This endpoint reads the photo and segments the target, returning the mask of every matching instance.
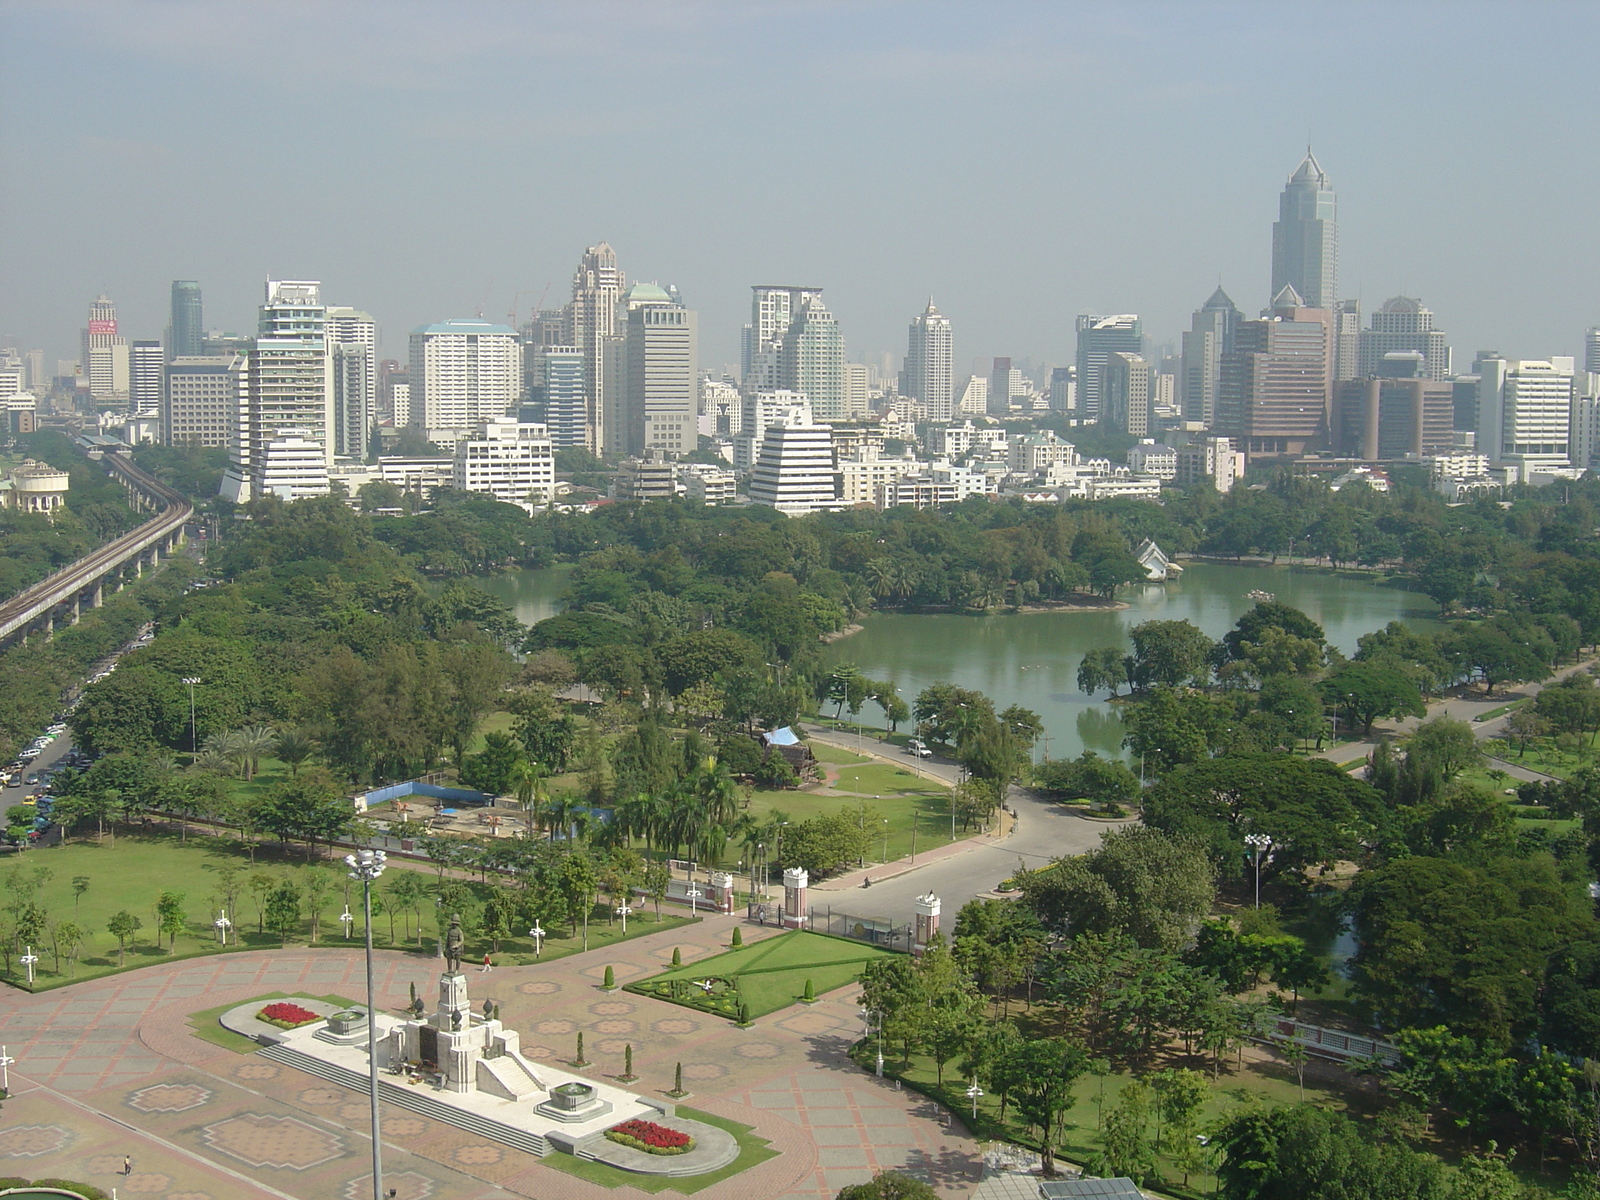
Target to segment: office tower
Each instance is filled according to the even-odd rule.
[[[326,337],[332,362],[334,391],[334,450],[337,455],[361,459],[367,458],[372,427],[378,418],[378,388],[377,331],[375,321],[368,313],[345,307],[329,306],[326,311]]]
[[[402,376],[390,383],[391,415],[391,423],[394,428],[401,428],[410,426],[411,413],[410,383]]]
[[[508,326],[474,318],[455,318],[413,329],[409,337],[410,359],[408,378],[411,389],[411,426],[428,432],[439,431],[449,442],[489,421],[515,414],[522,392],[521,347],[516,333]]]
[[[697,410],[698,402],[697,314],[675,301],[666,291],[653,284],[637,284],[626,293],[625,429],[621,431],[620,448],[635,456],[654,449],[673,456],[686,454],[698,448]]]
[[[81,331],[81,369],[88,379],[90,396],[103,407],[114,407],[120,401],[126,401],[130,388],[128,347],[125,339],[119,335],[115,304],[102,293],[90,306],[87,327]]]
[[[204,329],[201,290],[197,281],[175,280],[171,284],[170,313],[167,350],[169,357],[195,357],[203,354]]]
[[[28,390],[26,383],[26,369],[21,355],[13,348],[0,349],[0,400],[18,396]]]
[[[787,389],[760,389],[744,398],[740,432],[734,438],[734,465],[741,470],[753,470],[760,452],[766,429],[796,408],[805,408],[805,423],[810,424],[809,400],[801,393]]]
[[[744,402],[737,386],[727,379],[716,379],[707,375],[701,377],[699,384],[698,428],[700,433],[712,437],[731,437],[742,432]]]
[[[565,309],[541,309],[530,315],[519,331],[522,346],[524,379],[523,401],[530,413],[536,411],[541,403],[535,394],[538,383],[542,351],[549,347],[571,345],[568,341],[567,316]],[[542,420],[542,415],[530,419]]]
[[[178,356],[166,364],[164,401],[161,412],[161,440],[164,444],[227,448],[235,436],[245,375],[245,355],[222,356]]]
[[[1600,464],[1600,374],[1590,371],[1583,374],[1575,383],[1569,434],[1569,458],[1574,468],[1591,470]]]
[[[751,502],[770,506],[790,516],[837,508],[831,426],[813,423],[809,404],[794,404],[786,407],[764,431],[749,490]]]
[[[869,365],[860,363],[844,363],[843,368],[843,384],[845,409],[849,419],[856,420],[864,418],[870,410],[872,369]]]
[[[1337,228],[1335,195],[1327,177],[1308,148],[1305,158],[1288,181],[1280,198],[1280,216],[1273,226],[1271,294],[1276,298],[1285,286],[1292,288],[1306,308],[1332,311],[1337,299]]]
[[[555,449],[584,449],[588,443],[588,390],[586,380],[586,359],[583,351],[575,346],[547,345],[539,348],[535,359],[531,395],[534,405],[542,410],[548,434]]]
[[[985,415],[988,410],[988,399],[989,379],[987,375],[971,374],[961,389],[956,404],[956,413],[962,415]]]
[[[153,417],[159,415],[162,405],[165,352],[160,341],[135,341],[128,347],[129,363],[129,412],[140,416]]]
[[[780,355],[783,342],[805,303],[814,298],[820,299],[822,288],[775,285],[754,285],[752,289],[752,320],[742,329],[741,352],[741,383],[746,393],[784,386],[780,378]]]
[[[1516,466],[1523,483],[1537,470],[1569,466],[1570,426],[1575,386],[1574,359],[1560,356],[1547,360],[1515,360],[1480,356],[1475,365],[1479,378],[1478,424],[1476,449],[1495,465]]]
[[[1379,364],[1386,355],[1395,352],[1414,352],[1423,356],[1425,379],[1442,382],[1451,378],[1451,356],[1445,333],[1433,327],[1433,314],[1416,299],[1398,296],[1386,301],[1371,317],[1370,327],[1359,334],[1358,376],[1365,378],[1379,373]]]
[[[1049,380],[1049,406],[1052,411],[1063,413],[1072,410],[1074,403],[1075,369],[1068,366],[1052,367]]]
[[[1396,459],[1444,453],[1453,448],[1454,400],[1452,383],[1427,377],[1425,356],[1415,351],[1394,351],[1375,364],[1375,372],[1362,379],[1336,383],[1331,430],[1336,453],[1368,460]]]
[[[1333,371],[1335,381],[1348,380],[1360,377],[1362,373],[1360,362],[1361,316],[1361,302],[1357,299],[1347,299],[1336,302],[1332,312],[1332,329],[1334,364]]]
[[[1223,357],[1215,426],[1218,432],[1235,438],[1247,457],[1303,454],[1322,445],[1327,438],[1332,366],[1331,312],[1327,309],[1306,307],[1291,287],[1285,286],[1275,299],[1270,317],[1240,322],[1233,352]]]
[[[577,347],[584,355],[586,399],[586,444],[593,453],[600,454],[622,449],[605,443],[604,416],[608,402],[617,403],[615,393],[620,382],[611,377],[621,359],[614,346],[621,340],[616,322],[625,281],[613,250],[606,242],[587,248],[573,277],[571,300],[566,310],[565,344]]]
[[[1586,332],[1585,343],[1585,372],[1592,374],[1600,373],[1600,327],[1592,327]]]
[[[1076,414],[1081,421],[1097,421],[1101,415],[1104,390],[1104,369],[1109,356],[1116,353],[1143,354],[1143,339],[1140,318],[1132,314],[1106,316],[1085,314],[1077,317],[1076,380]]]
[[[1104,386],[1101,423],[1105,427],[1140,438],[1148,434],[1150,408],[1149,385],[1150,377],[1149,364],[1141,355],[1120,352],[1108,355],[1103,374]]]
[[[1184,420],[1210,425],[1215,417],[1216,401],[1223,355],[1232,349],[1241,314],[1220,285],[1201,308],[1192,315],[1191,329],[1182,335],[1181,348],[1182,365],[1177,398]]]
[[[928,421],[949,421],[953,414],[953,339],[950,320],[939,312],[930,297],[926,309],[912,320],[908,333],[908,347],[903,375],[902,394],[922,404]]]
[[[458,490],[490,495],[503,502],[531,505],[548,505],[553,501],[555,482],[554,449],[543,424],[519,422],[513,417],[489,419],[473,434],[458,441],[455,449],[452,471],[452,486]]]
[[[843,372],[844,345],[836,320],[823,303],[819,289],[803,298],[778,350],[779,386],[801,392],[807,396],[816,419],[823,422],[846,419]]]
[[[246,364],[237,427],[220,493],[227,499],[243,503],[272,494],[290,500],[328,492],[327,468],[332,461],[333,390],[319,281],[268,281],[258,321],[258,334]]]
[[[381,420],[391,420],[396,427],[409,423],[396,417],[393,389],[395,384],[408,382],[405,365],[394,359],[387,359],[379,361],[377,375],[377,417]]]
[[[997,357],[993,359],[987,390],[987,407],[989,415],[1003,418],[1010,413],[1013,405],[1021,401],[1025,407],[1030,395],[1029,385],[1022,372],[1009,357]]]

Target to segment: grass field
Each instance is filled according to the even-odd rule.
[[[1485,751],[1514,765],[1566,780],[1582,767],[1600,764],[1600,747],[1590,746],[1588,737],[1580,738],[1578,747],[1574,750],[1565,750],[1556,746],[1553,737],[1535,739],[1524,749],[1512,746],[1503,740],[1496,738],[1488,739],[1484,744]]]
[[[184,844],[176,835],[122,834],[98,844],[90,836],[63,847],[36,849],[0,862],[0,875],[9,898],[13,884],[42,869],[47,875],[36,894],[52,925],[70,920],[88,933],[73,968],[63,958],[58,966],[47,932],[44,946],[36,946],[36,989],[117,972],[119,943],[106,927],[112,915],[124,909],[144,922],[125,952],[128,968],[207,954],[278,948],[279,939],[260,930],[264,894],[286,877],[303,887],[307,872],[302,851],[285,857],[275,846],[258,848],[255,862],[230,839],[192,834]],[[330,884],[321,904],[320,947],[355,947],[361,940],[359,888],[346,893],[347,877],[342,867],[324,864]],[[432,953],[436,928],[432,897],[422,903],[423,916],[401,911],[375,913],[373,929],[375,946]],[[227,951],[222,951],[212,924],[221,908],[222,875],[230,867],[240,872],[239,901]],[[187,925],[170,946],[164,937],[157,946],[155,904],[164,889],[181,894]],[[583,950],[583,935],[557,925],[544,942],[542,958],[558,958]],[[591,949],[623,940],[619,928],[598,904],[589,923],[588,940]],[[630,938],[691,923],[688,917],[664,915],[659,925],[652,909],[629,923]],[[509,963],[533,961],[533,941],[520,937],[503,940],[498,954]],[[21,985],[26,978],[25,969],[9,954],[0,960],[0,979]],[[301,928],[290,944],[307,944],[311,933],[310,904],[303,899]],[[348,903],[357,916],[347,941],[337,917]],[[392,861],[374,896],[381,902],[386,886],[405,869]],[[468,883],[480,904],[497,885]],[[412,872],[433,888],[438,875],[421,865]],[[468,954],[480,958],[488,944],[469,937]],[[80,895],[73,894],[76,877],[89,881]]]
[[[220,1017],[238,1005],[231,1002],[217,1007],[190,1014],[187,1023],[196,1036],[208,1042],[239,1053],[252,1053],[262,1047],[259,1042],[220,1025]],[[315,999],[353,1009],[363,1009],[365,1004],[335,995],[316,996],[310,993],[293,993],[269,992],[257,998],[264,1002],[281,999]]]
[[[796,930],[677,968],[627,986],[626,990],[653,995],[675,981],[696,981],[715,977],[737,981],[737,993],[754,1019],[797,1003],[803,996],[809,979],[815,997],[858,980],[863,965],[892,952],[849,940]],[[686,997],[676,1002],[716,1012],[719,1006],[696,1004],[693,997],[705,995],[699,988],[689,988]]]
[[[622,1170],[606,1164],[578,1158],[562,1152],[553,1152],[540,1160],[539,1164],[608,1188],[629,1187],[652,1193],[669,1190],[689,1195],[744,1171],[777,1155],[768,1141],[754,1135],[752,1127],[678,1104],[676,1112],[687,1118],[722,1129],[734,1135],[741,1149],[738,1157],[725,1167],[704,1174],[677,1179],[661,1176],[650,1176]]]

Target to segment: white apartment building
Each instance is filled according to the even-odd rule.
[[[482,428],[487,422],[513,415],[522,395],[522,354],[517,334],[508,326],[477,319],[456,318],[414,329],[410,335],[410,360],[408,379],[411,389],[411,425],[424,431],[455,430],[458,435]]]
[[[957,503],[961,498],[957,485],[947,478],[939,478],[932,474],[910,474],[879,485],[875,501],[877,507],[881,510],[902,506],[909,506],[922,509]]]
[[[1092,501],[1097,501],[1118,498],[1156,501],[1160,499],[1161,481],[1153,477],[1119,476],[1099,476],[1086,479],[1082,482],[1083,498]]]
[[[420,496],[425,496],[435,488],[453,486],[454,458],[443,456],[381,456],[377,462],[381,480]]]
[[[752,502],[770,506],[789,515],[798,515],[837,508],[839,504],[835,491],[835,470],[830,425],[812,425],[809,405],[793,405],[765,429],[748,494]]]
[[[907,458],[879,458],[875,456],[856,460],[844,460],[837,463],[841,482],[842,501],[847,506],[877,503],[881,489],[904,476],[922,474],[927,470],[928,464]]]
[[[312,436],[313,431],[308,429],[281,429],[272,437],[260,442],[254,465],[254,497],[276,496],[287,502],[309,497],[326,495],[329,491],[329,468],[323,444]]]
[[[1548,360],[1509,360],[1497,357],[1480,357],[1475,364],[1479,377],[1478,433],[1477,448],[1497,465],[1516,466],[1521,482],[1528,482],[1532,473],[1569,467],[1571,422],[1575,385],[1574,358],[1557,356]]]
[[[411,398],[409,382],[396,381],[390,384],[393,427],[398,428],[408,427],[411,423]]]
[[[1466,452],[1443,455],[1434,455],[1428,461],[1431,477],[1435,480],[1446,478],[1469,478],[1487,475],[1491,465],[1489,458],[1483,454]]]
[[[81,368],[87,376],[90,396],[102,406],[115,406],[126,401],[130,391],[130,365],[129,348],[125,338],[119,335],[116,306],[102,293],[90,306],[87,327],[81,331]]]
[[[1007,449],[1007,463],[1011,471],[1030,475],[1045,471],[1058,464],[1071,465],[1078,461],[1076,449],[1072,443],[1060,441],[1053,431],[1045,431],[1010,440]]]
[[[1228,438],[1207,437],[1178,448],[1175,481],[1180,487],[1192,486],[1204,478],[1211,478],[1218,493],[1227,493],[1236,481],[1243,478],[1245,463],[1243,453],[1235,449]]]
[[[985,415],[988,410],[988,397],[989,385],[988,376],[972,374],[962,387],[958,398],[954,406],[956,415]]]
[[[240,355],[177,356],[166,367],[166,397],[161,414],[161,441],[168,445],[188,445],[221,448],[229,447],[236,430],[244,379],[245,356]]]
[[[491,495],[497,500],[525,505],[547,505],[553,502],[555,485],[554,450],[544,424],[522,423],[510,417],[486,421],[476,433],[457,442],[451,469],[451,486],[458,490]]]
[[[702,376],[699,383],[698,419],[697,423],[698,433],[708,437],[730,437],[742,432],[743,412],[743,399],[737,386],[728,380]]]
[[[1600,374],[1589,373],[1584,376],[1580,394],[1574,396],[1570,426],[1569,455],[1574,468],[1585,469],[1596,467],[1600,458]]]
[[[1175,480],[1177,472],[1177,450],[1148,438],[1144,439],[1126,452],[1126,464],[1134,475],[1150,475],[1166,481]]]
[[[706,505],[723,505],[733,503],[737,497],[736,477],[734,472],[699,462],[679,465],[679,477],[688,499]]]
[[[333,371],[334,397],[334,450],[337,455],[359,458],[366,457],[373,424],[376,420],[378,372],[376,323],[370,314],[353,308],[331,306],[326,309],[325,330]]]
[[[141,340],[131,343],[128,348],[129,360],[129,413],[158,421],[162,407],[164,376],[166,357],[162,344],[158,341]]]
[[[753,470],[767,427],[783,415],[803,405],[809,417],[810,407],[806,394],[788,389],[762,388],[751,393],[744,401],[740,433],[734,437],[734,464],[738,470]]]

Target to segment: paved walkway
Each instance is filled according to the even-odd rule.
[[[0,1134],[0,1175],[65,1176],[152,1200],[362,1200],[370,1188],[365,1096],[280,1065],[199,1039],[187,1023],[188,1014],[278,991],[360,998],[364,975],[359,952],[290,950],[178,962],[43,993],[0,992],[0,1026],[15,1064]],[[763,1019],[750,1029],[654,999],[599,989],[607,964],[623,983],[665,969],[676,946],[686,962],[724,950],[737,919],[720,917],[552,963],[468,973],[473,1004],[494,999],[533,1059],[568,1060],[582,1030],[593,1075],[618,1074],[630,1043],[641,1091],[663,1092],[681,1061],[690,1106],[748,1124],[781,1154],[697,1194],[708,1200],[819,1200],[890,1167],[915,1171],[953,1200],[966,1196],[976,1181],[975,1145],[937,1106],[861,1072],[844,1054],[861,1029],[852,987]],[[513,1197],[630,1198],[647,1194],[632,1188],[607,1189],[555,1170],[528,1155],[402,1110],[384,1109],[385,1180],[401,1200],[496,1200]],[[382,951],[376,956],[378,1003],[394,1010],[408,1002],[410,983],[430,1001],[436,990],[438,959]],[[746,941],[777,934],[745,924]],[[123,1154],[133,1155],[133,1175],[121,1175]]]

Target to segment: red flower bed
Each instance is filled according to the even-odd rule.
[[[294,1028],[321,1019],[319,1015],[295,1003],[280,1001],[268,1004],[258,1013],[259,1017],[267,1022],[287,1028]]]
[[[695,1148],[695,1139],[689,1135],[646,1120],[634,1119],[622,1123],[605,1132],[609,1140],[657,1155],[675,1155],[687,1152]]]

